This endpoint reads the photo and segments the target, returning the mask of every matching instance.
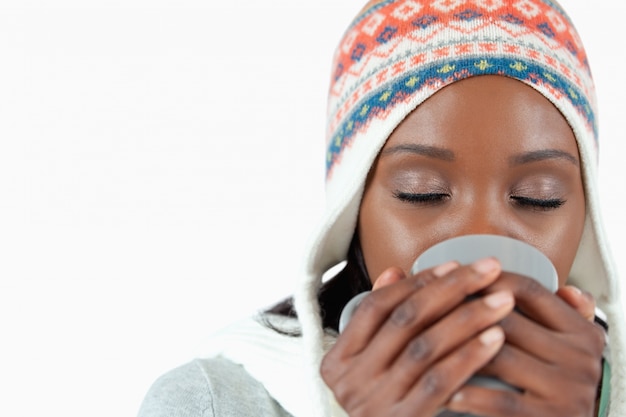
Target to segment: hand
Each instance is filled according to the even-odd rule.
[[[450,410],[494,417],[539,416],[582,416],[589,417],[594,415],[597,388],[601,375],[601,358],[605,342],[602,330],[593,323],[594,302],[591,297],[571,287],[563,287],[554,295],[531,279],[513,274],[503,273],[501,278],[486,291],[498,291],[507,288],[514,292],[517,307],[523,314],[516,311],[505,318],[501,323],[506,335],[506,342],[498,354],[481,372],[501,379],[519,388],[523,392],[495,391],[473,386],[463,386],[447,405]]]
[[[432,416],[439,410],[470,376],[474,374],[496,355],[503,343],[503,331],[497,324],[513,310],[513,298],[510,290],[503,289],[466,302],[466,297],[486,288],[495,282],[501,272],[500,265],[496,260],[488,258],[466,267],[450,262],[407,279],[397,267],[384,272],[377,281],[384,283],[363,300],[346,328],[322,362],[321,375],[341,406],[352,416]]]

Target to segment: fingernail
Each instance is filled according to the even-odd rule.
[[[451,403],[457,402],[461,402],[464,398],[464,396],[463,392],[459,391],[460,392],[455,393],[450,400]]]
[[[504,334],[501,328],[497,327],[492,327],[482,333],[479,337],[480,342],[485,346],[489,346],[501,341],[504,339]]]
[[[483,300],[485,304],[489,307],[493,309],[497,309],[504,306],[513,304],[514,300],[512,294],[508,291],[499,291],[485,296]]]
[[[582,290],[577,287],[573,286],[570,286],[571,290],[575,292],[577,295],[581,295],[583,294]]]
[[[494,258],[485,258],[474,262],[472,265],[472,269],[473,269],[480,274],[486,274],[498,268],[499,268],[499,262]]]
[[[438,276],[436,277],[441,277],[450,272],[458,267],[458,263],[455,261],[450,261],[435,267],[432,271],[433,275]]]

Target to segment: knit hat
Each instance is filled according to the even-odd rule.
[[[568,282],[590,292],[606,315],[610,330],[611,360],[613,364],[611,416],[626,415],[626,398],[620,398],[626,390],[623,325],[618,281],[601,220],[597,194],[597,134],[596,101],[591,73],[582,43],[570,19],[556,2],[549,0],[380,0],[369,2],[353,21],[341,40],[334,56],[328,103],[326,165],[326,212],[310,243],[304,278],[294,296],[310,367],[317,385],[324,387],[319,374],[319,364],[323,355],[321,322],[317,294],[324,271],[345,259],[355,228],[366,177],[378,153],[391,133],[412,110],[442,88],[459,80],[481,75],[500,75],[519,80],[537,90],[558,108],[570,125],[577,140],[581,161],[587,213],[583,235]],[[327,392],[319,388],[317,402],[327,402]],[[321,409],[317,415],[329,415]]]

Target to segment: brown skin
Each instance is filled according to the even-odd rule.
[[[363,303],[322,364],[322,376],[343,408],[352,416],[432,416],[440,407],[492,417],[539,416],[593,416],[603,343],[603,333],[590,322],[594,306],[592,298],[565,284],[581,238],[585,216],[585,203],[577,145],[571,129],[559,111],[538,92],[516,80],[494,75],[465,79],[441,90],[413,111],[389,137],[368,178],[360,210],[358,229],[366,266],[375,290]],[[451,237],[476,233],[488,233],[513,237],[537,247],[553,261],[559,276],[559,291],[553,295],[529,278],[502,272],[496,260],[483,260],[467,267],[449,263],[407,278],[413,260],[431,245]],[[523,389],[522,394],[462,385],[476,372],[492,375]],[[465,303],[466,296],[478,292],[482,297]]]

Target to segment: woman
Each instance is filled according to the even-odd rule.
[[[288,300],[262,316],[266,327],[256,321],[237,324],[214,339],[214,356],[177,369],[156,382],[143,404],[141,415],[190,415],[433,416],[440,412],[490,416],[625,416],[624,348],[618,281],[606,244],[597,201],[595,161],[597,145],[594,88],[583,46],[561,6],[550,0],[390,0],[369,2],[348,28],[336,51],[329,97],[327,166],[327,211],[307,253],[305,277],[295,295],[295,313]],[[486,258],[469,265],[446,263],[412,276],[408,273],[415,258],[432,245],[452,237],[478,233],[509,236],[537,247],[552,261],[558,273],[559,289],[552,294],[527,277],[504,272],[497,260]],[[337,325],[342,308],[355,294],[372,289],[340,336]],[[465,384],[476,373],[497,377],[518,390],[498,390]],[[322,275],[345,259],[344,269],[328,281]],[[607,321],[608,339],[601,325]]]

